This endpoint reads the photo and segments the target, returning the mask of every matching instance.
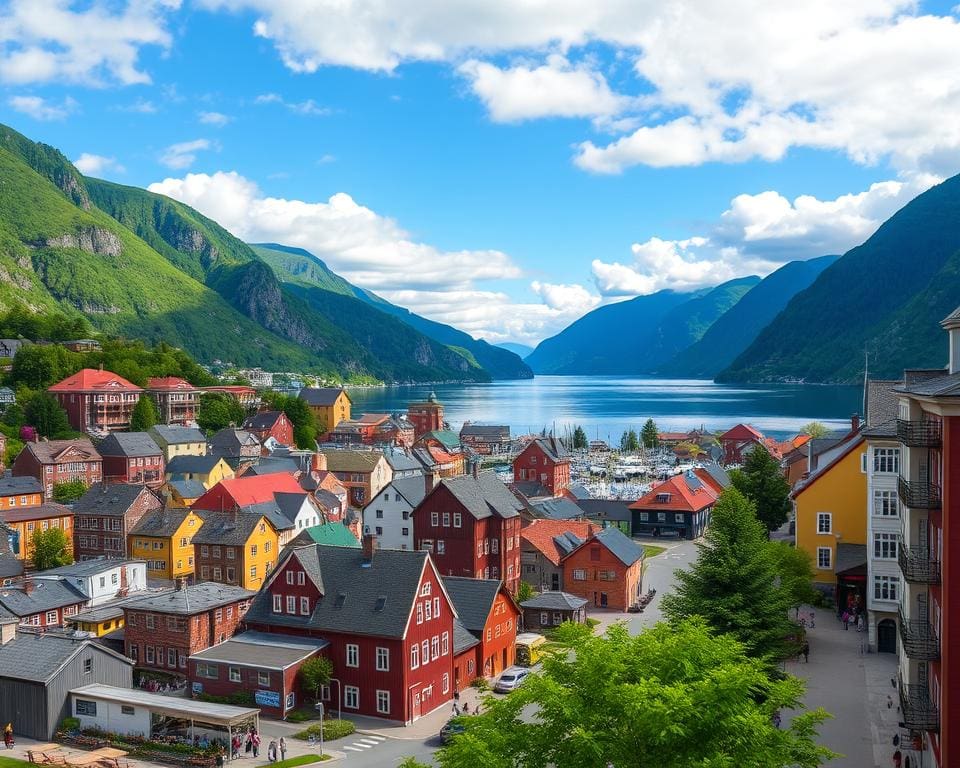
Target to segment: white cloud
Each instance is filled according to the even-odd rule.
[[[163,165],[173,169],[182,169],[190,167],[196,160],[198,152],[211,149],[216,149],[216,145],[208,139],[199,139],[190,141],[172,144],[161,153],[159,160]]]
[[[277,93],[268,93],[259,95],[254,99],[254,103],[259,105],[270,104],[279,104],[283,106],[293,113],[303,115],[325,116],[333,113],[330,108],[322,106],[313,99],[308,99],[298,102],[290,102]]]
[[[180,0],[131,0],[109,3],[75,3],[70,0],[9,0],[0,10],[0,81],[10,83],[79,82],[97,85],[107,82],[116,82],[124,85],[150,82],[149,75],[138,68],[139,48],[149,45],[167,49],[172,41],[165,25],[169,13],[179,8]]]
[[[578,284],[554,284],[535,281],[530,284],[533,292],[539,296],[547,308],[577,315],[578,316],[590,310],[600,303],[600,297],[590,293],[586,288]]]
[[[110,171],[121,173],[125,172],[125,168],[117,162],[115,158],[89,153],[81,153],[78,158],[73,161],[74,166],[85,175],[99,176]]]
[[[64,119],[78,108],[77,102],[68,96],[61,103],[57,104],[37,96],[12,96],[7,101],[8,105],[13,109],[39,121],[56,121]]]
[[[626,107],[629,100],[612,92],[603,75],[582,64],[575,66],[560,54],[553,54],[541,66],[518,64],[508,68],[501,68],[489,63],[472,59],[459,66],[458,72],[469,80],[472,89],[485,105],[494,121],[513,122],[548,117],[609,117],[617,114]]]
[[[317,161],[318,165],[330,164],[336,161],[336,157],[332,154],[327,153],[321,156]]]
[[[223,113],[212,111],[201,111],[198,115],[199,123],[217,126],[223,126],[231,122],[233,118]]]

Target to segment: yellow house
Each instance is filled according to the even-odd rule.
[[[351,419],[351,401],[346,391],[341,387],[322,387],[320,388],[304,388],[300,390],[298,397],[306,402],[315,415],[317,420],[320,432],[332,431],[340,422]]]
[[[228,511],[206,514],[204,523],[194,540],[198,582],[213,581],[242,587],[251,590],[259,590],[277,562],[279,554],[279,534],[266,516],[251,512]]]
[[[796,545],[810,554],[813,563],[815,586],[836,597],[838,606],[856,605],[861,610],[866,610],[867,540],[867,505],[866,443],[862,435],[857,434],[816,457],[817,466],[808,477],[798,482],[792,494],[796,516]]]
[[[169,462],[178,456],[204,456],[207,452],[207,443],[205,435],[198,429],[183,426],[158,424],[147,431],[164,453],[165,461]]]
[[[123,600],[110,603],[86,610],[66,620],[73,629],[89,633],[97,637],[101,637],[124,627],[124,621]]]
[[[180,456],[173,459],[166,465],[165,478],[167,482],[180,481],[191,481],[200,482],[206,491],[224,479],[232,479],[235,475],[234,471],[222,457],[209,455],[201,456]]]
[[[143,517],[128,535],[129,550],[132,558],[146,560],[148,578],[173,580],[192,577],[195,572],[195,559],[193,539],[203,524],[203,515],[187,508],[167,506]]]

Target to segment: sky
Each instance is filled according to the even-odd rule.
[[[272,241],[307,248],[348,279],[398,304],[491,341],[535,344],[601,304],[667,289],[691,291],[749,274],[766,275],[788,261],[842,252],[864,241],[884,220],[923,190],[960,171],[960,5],[889,0],[796,0],[790,3],[731,0],[169,0],[0,0],[0,122],[62,150],[85,174],[158,191],[192,205],[248,242]]]

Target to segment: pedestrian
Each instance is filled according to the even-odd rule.
[[[848,630],[848,626],[850,619],[850,615],[845,609],[841,618],[845,630]]]
[[[4,733],[3,736],[5,745],[8,750],[13,748],[14,744],[14,735],[13,730],[12,723],[8,722],[4,729]]]
[[[240,756],[242,741],[240,734],[234,734],[231,741],[231,759],[238,759]]]
[[[244,751],[248,754],[253,751],[253,733],[251,732],[246,735]]]
[[[857,618],[857,632],[862,632],[864,628],[864,618],[862,612]]]
[[[777,729],[781,728],[782,721],[781,716],[779,711],[774,711],[772,718],[772,722]]]
[[[893,754],[893,763],[895,768],[900,768],[902,761],[902,753],[898,748]]]
[[[809,655],[810,649],[809,642],[805,641],[802,648],[802,654],[804,657],[805,663],[809,663]]]
[[[251,735],[252,749],[253,757],[257,759],[259,752],[259,747],[261,742],[261,738],[258,733],[254,730]]]
[[[287,748],[285,738],[281,736],[279,740],[279,750],[281,762],[282,761],[286,760],[286,756]]]
[[[464,702],[463,709],[463,714],[465,715],[469,714],[469,706],[468,702]]]
[[[216,768],[223,768],[224,764],[224,752],[222,748],[218,748],[216,755]]]
[[[271,739],[268,745],[268,761],[272,763],[276,762],[277,758],[277,744],[275,740]]]
[[[454,689],[454,700],[459,703],[460,697],[459,683],[455,682]]]

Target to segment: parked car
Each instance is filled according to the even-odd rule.
[[[501,674],[494,687],[494,691],[498,693],[507,693],[517,688],[523,681],[529,673],[529,670],[512,666]]]
[[[454,717],[449,720],[442,728],[439,735],[441,744],[445,745],[449,743],[453,736],[463,733],[465,729],[462,718]]]

